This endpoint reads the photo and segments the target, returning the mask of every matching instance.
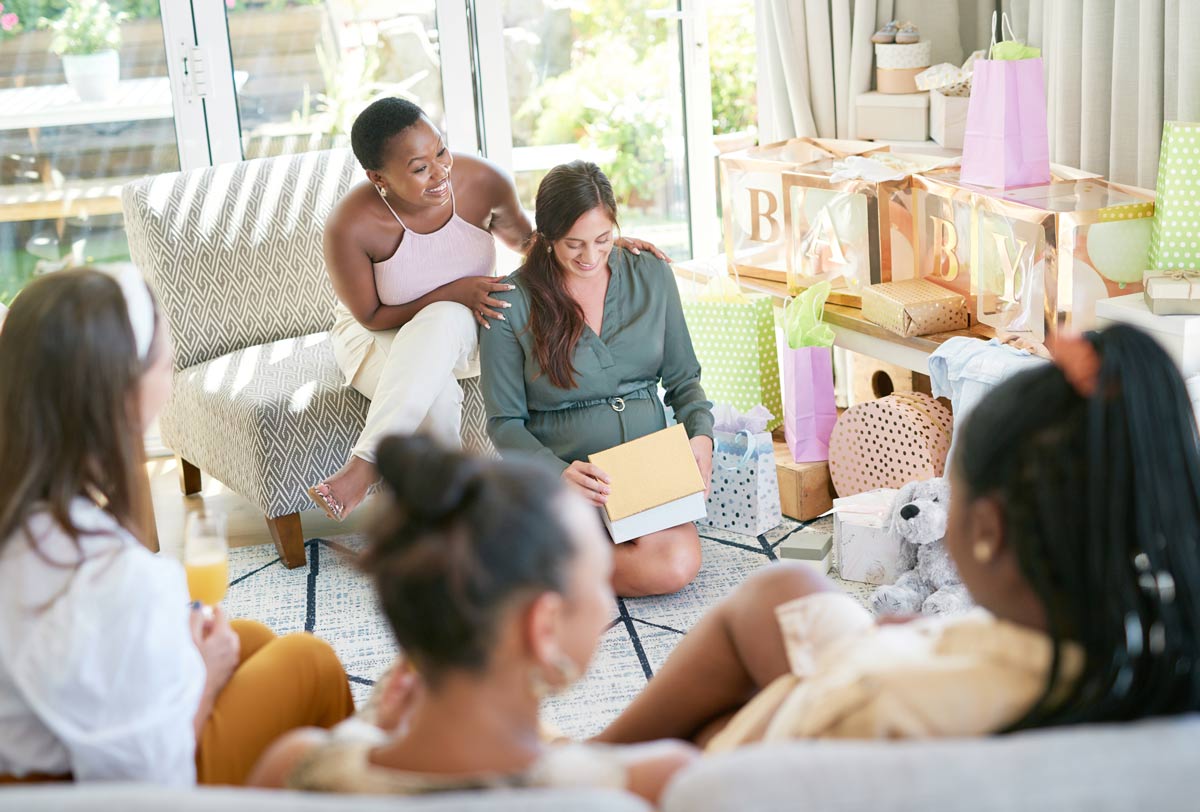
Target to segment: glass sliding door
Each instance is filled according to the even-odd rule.
[[[688,163],[679,17],[676,0],[495,0],[500,5],[499,31],[489,30],[487,16],[481,14],[480,36],[502,36],[507,93],[506,115],[511,133],[511,153],[500,162],[510,162],[523,204],[532,210],[538,182],[552,166],[583,158],[599,164],[614,184],[623,232],[653,241],[677,259],[691,256],[692,245]]]
[[[242,149],[247,159],[349,145],[349,131],[355,117],[370,102],[383,96],[400,96],[418,103],[441,128],[446,124],[442,82],[442,51],[437,20],[436,0],[272,0],[268,2],[226,0],[228,26],[234,71],[238,78],[237,101]]]
[[[180,168],[159,6],[157,0],[112,0],[107,4],[89,0],[0,0],[0,189],[0,302],[8,303],[33,276],[72,266],[129,259],[120,206],[120,186],[130,179]],[[94,55],[71,53],[96,49],[96,44],[71,33],[73,16],[114,32],[107,48]]]

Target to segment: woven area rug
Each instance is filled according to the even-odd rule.
[[[571,691],[546,701],[545,719],[571,737],[593,736],[615,717],[644,686],[681,638],[704,613],[756,569],[776,559],[775,549],[790,534],[809,531],[831,532],[830,518],[809,525],[790,521],[759,537],[745,536],[701,527],[704,563],[695,582],[677,594],[649,598],[616,600],[612,619],[586,676]],[[271,546],[234,549],[230,554],[231,584],[224,606],[230,616],[261,620],[280,634],[304,630],[326,639],[334,646],[349,674],[357,701],[361,703],[397,653],[397,647],[379,611],[368,579],[355,569],[354,558],[367,542],[360,535],[308,540],[309,567],[289,571],[283,567]],[[865,602],[873,587],[843,581],[846,591]]]

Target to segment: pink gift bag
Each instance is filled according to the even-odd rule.
[[[999,48],[993,39],[991,59],[976,59],[965,130],[960,178],[964,183],[999,188],[1050,183],[1047,112],[1042,59],[1038,57],[1015,59],[994,58],[1003,46],[1016,45],[1011,41],[1001,42]]]
[[[832,350],[828,347],[803,347],[792,350],[786,344],[782,347],[784,428],[786,441],[795,462],[820,462],[828,459],[830,437],[838,417],[835,400],[832,364]]]

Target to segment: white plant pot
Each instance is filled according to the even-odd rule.
[[[108,50],[86,55],[65,54],[61,56],[67,83],[75,92],[79,99],[84,102],[102,101],[115,95],[119,81],[120,69],[119,53],[115,50]]]

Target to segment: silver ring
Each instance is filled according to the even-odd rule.
[[[624,400],[620,397],[612,398],[611,406],[614,411],[619,413],[624,411],[626,405]]]

